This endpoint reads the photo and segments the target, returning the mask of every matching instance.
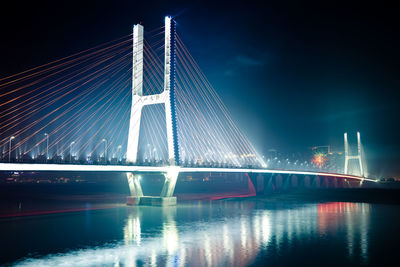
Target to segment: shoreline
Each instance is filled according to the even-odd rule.
[[[292,201],[327,202],[349,202],[381,204],[389,204],[400,205],[400,189],[396,188],[353,188],[341,189],[335,188],[337,189],[310,189],[294,190],[283,192],[276,192],[264,194],[259,194],[255,196],[249,197],[246,199],[254,199],[273,202],[278,201]]]

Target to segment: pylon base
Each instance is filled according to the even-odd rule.
[[[144,197],[140,197],[139,205],[154,206],[173,206],[177,204],[177,198],[175,197],[167,197],[149,196],[142,196]]]
[[[126,204],[129,205],[139,205],[140,203],[140,198],[142,197],[128,196],[126,200]]]

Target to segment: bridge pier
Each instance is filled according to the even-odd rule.
[[[338,186],[338,183],[337,178],[331,178],[333,179],[332,183],[332,187],[335,188],[339,187]]]
[[[265,189],[264,182],[264,176],[260,174],[252,173],[248,173],[248,175],[250,179],[253,184],[255,191],[256,195],[265,193],[264,192],[264,187]]]
[[[169,173],[164,174],[165,180],[162,190],[160,197],[172,197],[173,195],[176,184],[177,179],[179,174],[179,172],[167,172]]]
[[[266,180],[267,178],[266,186],[264,188],[264,194],[274,193],[273,192],[275,191],[275,187],[273,181],[273,174],[271,174],[269,178],[267,176]]]
[[[311,188],[320,188],[321,186],[321,180],[320,176],[317,175],[313,177],[312,180],[311,184]]]
[[[324,188],[329,188],[329,184],[328,177],[324,176],[322,179],[321,183],[321,187]]]
[[[309,175],[305,175],[303,178],[303,188],[306,189],[310,188],[312,185],[312,180],[310,176]]]
[[[144,196],[140,183],[141,175],[131,173],[127,173],[127,177],[131,195],[127,197],[127,205],[140,205],[161,206],[165,206],[176,205],[177,201],[176,197],[173,196],[178,176],[179,176],[179,169],[176,167],[171,167],[169,171],[163,174],[165,178],[165,180],[160,196]]]
[[[130,193],[131,195],[127,197],[127,204],[130,205],[138,205],[140,202],[140,198],[143,197],[143,193],[142,188],[140,182],[141,176],[137,174],[134,174],[130,172],[126,173],[127,177]]]
[[[292,176],[293,175],[289,174],[285,177],[287,178],[282,178],[284,179],[283,186],[283,191],[288,191],[291,187],[291,180]]]

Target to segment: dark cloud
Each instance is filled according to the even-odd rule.
[[[235,64],[238,64],[244,66],[261,66],[265,64],[265,61],[258,58],[254,58],[244,55],[239,55],[235,57]]]
[[[264,66],[267,62],[266,58],[264,56],[254,57],[242,54],[234,57],[230,60],[227,63],[227,68],[224,73],[227,76],[232,76],[237,75],[240,70],[244,68],[251,68],[260,67]]]

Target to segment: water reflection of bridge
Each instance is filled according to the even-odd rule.
[[[295,259],[289,257],[304,252],[301,259],[320,257],[325,264],[328,258],[337,255],[328,249],[334,241],[338,253],[357,263],[369,263],[369,223],[370,205],[366,204],[336,202],[316,204],[297,204],[290,202],[264,202],[259,201],[234,201],[200,202],[169,207],[145,207],[137,206],[125,208],[128,213],[120,233],[121,240],[94,247],[74,250],[69,252],[50,255],[42,258],[28,259],[19,262],[17,266],[160,266],[247,266],[262,257],[263,262],[274,264],[278,260],[283,264],[293,264]],[[119,210],[117,217],[125,213]]]
[[[218,204],[226,212],[226,207],[231,205],[231,212],[223,215],[228,219],[211,222],[205,221],[177,228],[176,218],[177,207],[164,208],[161,215],[163,219],[162,229],[154,241],[143,241],[142,235],[146,237],[148,233],[142,233],[141,223],[147,222],[149,213],[143,213],[138,209],[128,217],[124,230],[125,245],[132,246],[132,253],[125,264],[133,267],[139,258],[145,265],[152,266],[162,265],[171,266],[176,265],[183,266],[189,263],[194,263],[201,266],[246,266],[254,261],[260,250],[267,250],[274,254],[281,255],[282,250],[294,250],[294,242],[302,242],[314,236],[324,236],[327,232],[332,233],[345,230],[347,239],[343,240],[350,258],[359,253],[363,261],[368,261],[368,225],[369,204],[338,202],[304,205],[300,205],[296,208],[264,210],[258,210],[255,203],[238,202],[234,203],[222,202]],[[201,203],[191,212],[195,217],[198,212],[203,217]],[[235,216],[238,210],[243,211],[251,207],[249,214]],[[210,213],[208,217],[213,218],[215,214]]]

